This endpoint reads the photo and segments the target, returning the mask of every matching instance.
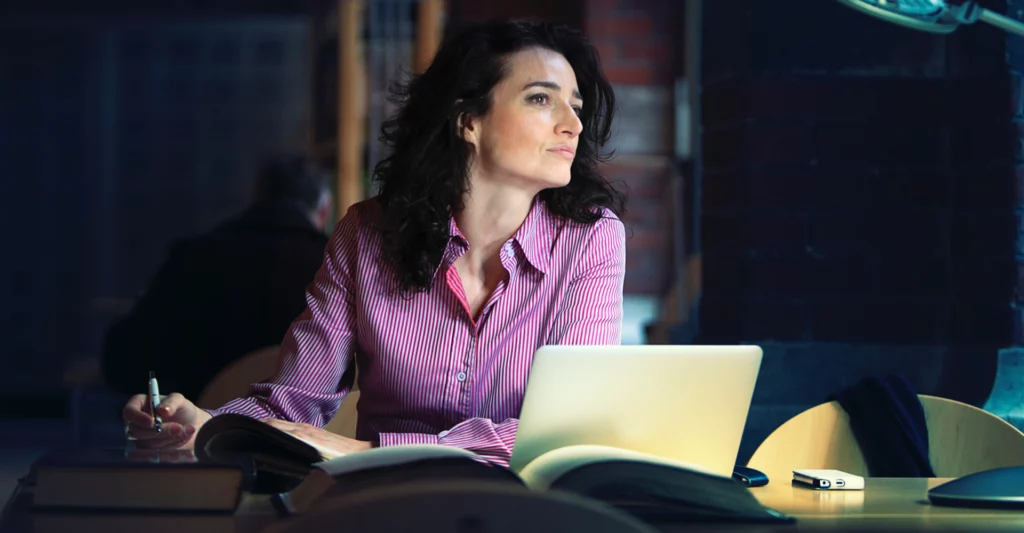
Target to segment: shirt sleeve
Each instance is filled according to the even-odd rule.
[[[410,444],[436,444],[452,446],[471,451],[490,462],[507,467],[511,457],[519,419],[510,418],[500,423],[495,423],[485,418],[472,418],[463,421],[452,428],[439,434],[399,433],[380,433],[379,438],[379,446],[390,446]]]
[[[605,217],[596,223],[590,238],[581,250],[578,266],[569,283],[559,312],[554,321],[546,345],[612,345],[621,343],[623,311],[623,290],[625,270],[625,229],[621,221],[610,212],[606,210]]]
[[[275,418],[323,427],[336,413],[344,397],[352,388],[352,376],[342,380],[352,363],[356,340],[355,303],[352,288],[358,238],[358,215],[356,209],[350,209],[336,227],[326,250],[323,262],[307,290],[307,308],[290,326],[281,344],[281,351],[275,376],[271,380],[251,385],[248,396],[230,401],[218,409],[209,410],[210,414],[236,413],[258,418]]]

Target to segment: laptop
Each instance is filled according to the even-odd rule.
[[[732,476],[762,357],[762,349],[757,346],[704,346],[631,345],[627,346],[544,346],[536,352],[529,375],[510,466],[516,472],[541,454],[564,446],[584,444],[611,446],[698,465],[724,476]]]

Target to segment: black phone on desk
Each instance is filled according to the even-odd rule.
[[[767,485],[769,481],[768,476],[762,472],[758,470],[744,466],[734,466],[734,471],[732,477],[741,483],[749,487],[757,487]]]

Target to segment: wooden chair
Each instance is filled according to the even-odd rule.
[[[953,400],[926,395],[919,395],[928,428],[930,461],[937,477],[957,477],[993,468],[1024,465],[1024,434],[1002,419],[976,407]],[[792,478],[792,469],[836,469],[862,476],[869,476],[866,461],[852,432],[847,414],[835,400],[811,408],[795,416],[771,433],[755,451],[747,465],[764,472],[772,479],[787,481]]]
[[[270,378],[275,373],[280,350],[280,346],[273,346],[254,351],[231,364],[218,373],[204,389],[196,404],[199,408],[214,409],[233,399],[245,396],[251,384]],[[357,420],[357,405],[359,397],[359,391],[356,387],[346,396],[334,418],[324,428],[345,437],[355,438],[355,431]]]
[[[280,347],[272,346],[254,351],[233,362],[221,370],[204,388],[196,404],[199,408],[214,409],[229,401],[246,395],[251,384],[270,378],[275,373]]]
[[[355,439],[358,419],[357,409],[360,392],[355,384],[352,390],[346,395],[335,416],[325,425],[325,429],[339,435]]]
[[[656,533],[654,528],[621,511],[594,501],[559,491],[537,492],[521,487],[491,482],[449,481],[439,480],[428,482],[414,482],[364,490],[333,501],[323,501],[299,517],[268,526],[264,533],[288,533],[329,531],[333,533],[372,531],[414,531],[422,533],[475,532],[504,533],[561,533],[567,531],[585,531],[589,533]]]

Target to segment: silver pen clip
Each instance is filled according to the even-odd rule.
[[[157,408],[161,402],[160,397],[159,388],[154,371],[149,371],[148,387],[151,413],[153,417],[154,427],[158,433],[162,431],[162,419],[157,413]]]

